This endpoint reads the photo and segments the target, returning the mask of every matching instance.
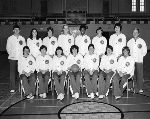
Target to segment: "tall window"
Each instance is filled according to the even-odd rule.
[[[140,0],[140,12],[144,12],[144,0]]]
[[[132,0],[132,12],[136,12],[136,0]],[[143,1],[144,1],[145,0],[143,0]]]

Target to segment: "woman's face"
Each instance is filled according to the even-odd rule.
[[[35,30],[32,31],[32,36],[35,37],[37,36],[37,31]]]
[[[15,33],[13,34],[19,34],[20,33],[20,29],[18,28],[14,28],[13,32]]]
[[[51,37],[52,35],[52,31],[50,29],[48,32],[48,37]]]
[[[77,54],[77,50],[78,49],[74,48],[72,50],[73,55],[76,55]]]
[[[41,54],[44,55],[46,54],[46,49],[44,48],[42,49],[41,50]]]
[[[57,49],[57,56],[61,56],[62,52],[63,51],[59,49],[58,51]]]
[[[97,30],[97,34],[100,35],[102,35],[102,30]]]
[[[64,33],[68,33],[69,32],[69,28],[66,24],[63,29]]]
[[[120,33],[120,27],[118,26],[115,27],[115,32],[118,33]]]
[[[23,55],[27,57],[29,55],[30,51],[29,49],[24,49],[23,53],[25,54]]]
[[[133,37],[136,38],[139,36],[139,33],[137,29],[136,29],[134,30],[133,31]]]
[[[81,31],[81,35],[84,35],[86,30],[83,28],[82,27],[80,33]]]
[[[92,54],[94,53],[94,49],[91,45],[91,47],[89,47],[89,53]]]
[[[125,56],[129,56],[129,51],[126,49],[123,50],[123,55]]]
[[[112,50],[109,48],[107,48],[107,55],[111,55],[112,54]]]

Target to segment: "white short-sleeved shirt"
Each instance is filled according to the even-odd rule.
[[[131,39],[127,42],[127,46],[129,47],[131,56],[134,58],[135,62],[143,63],[141,62],[143,62],[143,58],[147,53],[147,46],[145,42],[142,38],[139,38],[136,40],[133,38]]]
[[[26,46],[25,38],[19,35],[17,38],[15,35],[10,35],[12,36],[8,37],[6,47],[7,53],[9,54],[8,59],[14,60],[18,60],[20,56],[23,56],[23,47]]]
[[[53,36],[51,38],[47,37],[46,36],[43,40],[43,46],[44,44],[47,48],[47,54],[50,55],[54,55],[55,53],[55,51],[58,46],[57,38]]]
[[[75,46],[76,44],[79,48],[79,53],[83,55],[84,57],[86,53],[87,55],[88,51],[88,47],[90,43],[91,45],[91,41],[89,36],[85,35],[81,36],[83,35],[78,35],[75,39]]]

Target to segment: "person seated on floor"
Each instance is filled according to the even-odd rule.
[[[110,83],[111,85],[111,80],[113,76],[115,73],[116,66],[117,62],[117,58],[113,53],[113,47],[109,45],[108,45],[106,49],[106,55],[103,55],[101,60],[100,65],[99,67],[101,71],[100,70],[99,77],[99,81],[98,92],[99,98],[103,98],[108,95],[109,91]]]
[[[81,75],[83,67],[83,57],[80,53],[79,55],[79,47],[76,45],[72,45],[70,49],[70,53],[71,53],[67,58],[67,66],[69,71],[68,74],[70,78],[70,83],[71,87],[72,97],[76,98],[75,99],[79,98],[80,88],[80,83]]]
[[[27,97],[27,98],[32,99],[34,98],[35,92],[35,82],[36,80],[35,75],[34,71],[35,73],[35,60],[33,56],[31,55],[30,54],[30,50],[28,46],[24,46],[23,49],[23,54],[18,60],[18,70],[20,77],[21,81],[22,79],[22,83],[24,90],[24,92]]]
[[[127,83],[128,78],[134,75],[134,72],[135,62],[132,56],[130,56],[130,51],[129,47],[125,46],[122,50],[122,56],[120,57],[116,66],[116,71],[117,69],[115,76],[113,78],[113,90],[115,98],[116,99],[122,98],[121,97],[122,95],[124,90],[125,90]]]
[[[36,63],[36,69],[39,83],[39,87],[37,88],[39,88],[39,92],[38,92],[40,97],[42,98],[46,98],[47,96],[46,94],[48,90],[48,82],[50,78],[50,73],[52,69],[52,59],[47,53],[46,55],[47,49],[48,48],[44,45],[42,45],[39,50],[40,50],[41,54],[37,56]]]
[[[88,47],[88,55],[87,53],[84,57],[84,66],[85,70],[84,73],[85,83],[88,95],[88,97],[93,98],[94,98],[94,95],[97,91],[97,82],[98,74],[99,66],[98,68],[99,64],[99,57],[98,55],[94,53],[94,45],[92,44],[91,43]]]
[[[57,94],[57,99],[62,100],[64,99],[64,93],[65,95],[64,90],[64,84],[66,75],[67,67],[66,69],[66,64],[67,60],[65,54],[64,56],[63,49],[61,47],[57,47],[55,53],[54,57],[53,58],[53,76],[56,90]]]

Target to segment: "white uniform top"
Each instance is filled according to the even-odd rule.
[[[95,36],[92,40],[92,44],[94,45],[95,49],[95,53],[99,55],[104,54],[106,50],[107,43],[107,39],[105,37],[101,36],[102,37]]]
[[[111,56],[105,55],[103,55],[101,60],[100,64],[99,68],[100,66],[100,69],[104,71],[104,69],[108,70],[111,69],[113,71],[117,70],[116,69],[117,61],[117,57],[113,54],[109,55]]]
[[[82,55],[78,53],[75,57],[71,54],[67,57],[67,67],[71,67],[73,64],[77,64],[82,70],[83,68],[83,56]]]
[[[134,58],[135,62],[143,63],[141,62],[143,62],[143,58],[147,53],[147,47],[145,41],[143,39],[139,38],[135,41],[135,39],[133,38],[129,40],[127,44],[127,45],[130,49],[130,53],[133,58]]]
[[[58,44],[61,48],[62,47],[64,53],[67,57],[69,55],[71,46],[74,45],[74,37],[72,35],[68,34],[66,35],[62,34],[58,36]]]
[[[26,73],[30,73],[28,72],[33,71],[34,72],[36,68],[35,58],[34,60],[33,56],[29,55],[27,58],[23,56],[21,56],[18,60],[18,71],[20,75],[24,73],[21,72],[25,71]]]
[[[32,54],[35,58],[40,54],[42,53],[39,51],[39,50],[42,44],[42,41],[40,37],[37,41],[37,39],[32,39],[28,38],[27,41],[27,45],[30,49],[31,56]]]
[[[66,66],[67,60],[65,56],[61,56],[60,58],[55,55],[53,58],[53,71],[58,70],[59,71],[63,70],[61,71],[67,71],[67,67]]]
[[[88,69],[92,71],[94,68],[94,70],[98,70],[99,62],[99,56],[96,54],[89,55],[89,53],[85,55],[84,60],[84,67],[87,71]]]
[[[125,45],[126,47],[126,36],[125,35],[121,33],[121,34],[118,35],[114,34],[111,35],[109,41],[109,46],[110,44],[113,48],[113,53],[117,56],[118,56],[122,54],[122,49]]]
[[[127,72],[125,73],[129,74],[133,75],[134,73],[134,64],[135,64],[134,60],[132,56],[129,56],[125,58],[124,56],[121,56],[118,61],[118,63],[117,68],[116,68],[118,72],[121,71],[123,73]]]
[[[18,60],[20,56],[23,56],[23,48],[26,44],[24,37],[23,37],[19,35],[18,38],[14,35],[10,35],[12,36],[8,37],[6,47],[7,53],[9,54],[8,59],[14,60]]]
[[[39,68],[41,70],[47,70],[51,71],[52,69],[52,62],[53,64],[52,59],[49,55],[45,55],[44,58],[42,55],[38,55],[36,59],[36,71],[39,72]]]
[[[47,48],[47,54],[50,55],[54,55],[55,53],[56,48],[58,47],[57,38],[53,36],[51,38],[47,37],[46,36],[43,40],[43,46],[44,44]]]
[[[88,53],[88,47],[91,42],[90,37],[86,35],[81,36],[83,35],[78,35],[75,39],[75,46],[76,44],[79,48],[79,53],[83,55],[84,56],[86,56],[84,55]]]

